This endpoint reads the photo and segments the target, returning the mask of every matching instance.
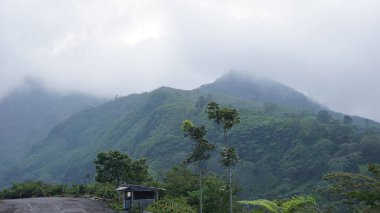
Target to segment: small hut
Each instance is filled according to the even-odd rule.
[[[123,193],[123,209],[129,211],[136,208],[144,209],[149,205],[154,202],[158,200],[159,196],[159,191],[165,189],[158,188],[139,185],[133,185],[129,184],[125,186],[121,186],[116,189],[117,192]]]

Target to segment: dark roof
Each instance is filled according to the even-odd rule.
[[[117,191],[154,191],[165,190],[165,189],[153,187],[144,186],[140,185],[133,185],[129,184],[127,185],[118,187],[116,190]]]

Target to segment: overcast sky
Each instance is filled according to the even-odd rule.
[[[22,85],[26,78],[39,80],[49,88],[60,91],[79,91],[92,94],[107,96],[124,95],[151,90],[163,85],[176,88],[191,89],[213,81],[224,73],[230,70],[237,70],[266,76],[290,86],[334,110],[349,114],[356,114],[380,121],[380,91],[379,87],[380,71],[380,0],[230,0],[194,0],[188,1],[142,0],[0,0],[0,98],[5,96],[11,90]]]

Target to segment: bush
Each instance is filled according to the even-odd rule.
[[[69,189],[68,194],[73,195],[71,196],[76,196],[85,195],[87,192],[86,187],[84,185],[78,184],[73,184],[71,188]]]
[[[154,213],[165,213],[178,212],[195,213],[197,212],[192,206],[188,205],[184,199],[175,198],[171,199],[167,198],[168,199],[161,200],[150,205],[147,209],[147,211]]]
[[[113,184],[109,183],[94,183],[87,186],[87,192],[92,196],[99,197],[104,199],[113,200],[117,198],[117,192],[115,191],[115,187]]]
[[[51,184],[53,185],[49,185],[48,192],[48,196],[53,196],[64,195],[64,193],[68,191],[68,187],[64,184]]]
[[[12,187],[10,189],[6,190],[5,190],[1,193],[1,197],[4,199],[14,199],[21,198],[40,197],[47,196],[48,188],[48,186],[42,182],[38,181],[35,182],[31,181],[26,181],[28,182],[18,183],[13,183]]]

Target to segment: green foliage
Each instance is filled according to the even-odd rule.
[[[268,200],[262,199],[258,199],[260,200],[244,201],[237,201],[242,204],[252,205],[258,207],[255,212],[261,211],[263,212],[278,213],[280,207],[274,202]]]
[[[306,109],[301,110],[284,106],[279,103],[274,114],[263,113],[263,102],[255,101],[254,97],[245,100],[224,96],[227,93],[213,93],[209,95],[198,90],[186,91],[167,88],[161,88],[152,92],[121,97],[106,104],[77,113],[54,128],[46,139],[32,149],[27,158],[23,159],[18,166],[6,172],[0,172],[0,185],[10,185],[10,181],[23,181],[29,179],[38,179],[47,182],[60,182],[63,177],[71,178],[69,182],[84,183],[83,178],[85,174],[95,175],[95,170],[92,163],[99,151],[112,150],[119,150],[135,159],[146,158],[149,170],[157,179],[162,179],[168,169],[183,161],[192,150],[192,143],[183,143],[183,133],[178,126],[187,118],[195,123],[204,124],[207,131],[207,139],[218,147],[223,147],[223,131],[207,119],[203,111],[204,101],[212,100],[224,106],[230,106],[238,110],[241,123],[228,130],[228,145],[232,143],[241,162],[234,167],[234,179],[240,187],[239,196],[249,199],[290,197],[296,194],[312,194],[320,183],[322,175],[332,171],[358,172],[362,166],[371,162],[380,163],[376,155],[370,152],[379,142],[380,132],[375,122],[370,121],[368,130],[356,125],[361,122],[364,127],[364,120],[353,116],[354,122],[350,125],[333,120],[344,116],[329,112],[332,117],[329,123],[323,123],[318,120],[318,108],[314,108],[316,112]],[[207,160],[207,170],[220,175],[225,172],[220,166],[220,149]],[[195,107],[200,96],[207,97],[202,101]]]
[[[192,206],[188,205],[184,199],[177,198],[173,198],[171,199],[167,199],[161,200],[150,205],[147,209],[147,211],[154,213],[164,213],[179,212],[194,213],[198,212]]]
[[[229,204],[229,191],[225,184],[225,181],[218,177],[214,175],[211,174],[204,177],[204,194],[203,201],[204,199],[204,204],[203,208],[204,212],[217,213],[221,213],[228,212]],[[237,189],[235,187],[233,190],[233,196],[236,196]],[[194,196],[199,192],[193,192],[193,196]],[[233,206],[236,207],[238,206]]]
[[[310,213],[319,211],[316,207],[317,204],[313,196],[295,196],[290,199],[287,199],[283,202],[281,204],[277,201],[271,201],[263,199],[248,201],[239,201],[239,203],[250,205],[252,205],[256,207],[253,212],[263,212],[278,213],[282,212],[285,213],[308,212]]]
[[[88,184],[86,192],[91,196],[97,197],[110,200],[113,200],[117,198],[117,194],[115,190],[115,186],[113,184],[109,183],[94,183],[89,185]]]
[[[327,123],[331,120],[331,116],[327,110],[323,110],[319,111],[317,119],[322,123]]]
[[[196,174],[195,174],[189,169],[184,165],[178,165],[180,166],[175,166],[165,173],[164,180],[163,179],[164,184],[163,188],[165,188],[167,194],[173,197],[180,197],[189,198],[189,193],[194,192],[192,191],[197,191],[198,187],[198,178]]]
[[[9,189],[5,189],[2,191],[0,191],[0,199],[13,199],[26,198],[37,197],[60,196],[82,196],[86,195],[94,197],[97,197],[109,200],[116,200],[117,196],[114,185],[109,183],[93,183],[86,186],[79,184],[75,184],[70,187],[66,185],[62,184],[47,184],[40,181],[29,181],[25,182],[19,183],[14,183]]]
[[[372,173],[376,178],[380,178],[380,165],[378,164],[369,164],[368,167],[368,171]]]
[[[265,103],[263,107],[264,114],[265,113],[269,115],[273,115],[277,109],[278,107],[278,105],[276,104],[271,103],[269,102],[270,103]]]
[[[227,167],[231,167],[235,165],[238,161],[238,157],[236,152],[236,148],[235,148],[226,147],[222,149],[221,154],[222,158],[221,162],[223,166]]]
[[[330,193],[342,196],[345,199],[347,204],[349,204],[350,208],[358,210],[358,206],[361,211],[371,211],[380,210],[380,164],[369,164],[368,170],[372,175],[357,174],[353,173],[339,172],[331,173],[324,176],[323,179],[329,182],[330,184],[327,189]]]
[[[110,208],[119,212],[122,212],[123,210],[123,206],[121,201],[120,200],[116,200],[116,201],[106,203],[106,206]],[[136,211],[131,211],[131,213],[133,213]],[[136,213],[140,213],[141,211],[140,212],[136,212]]]
[[[378,135],[374,135],[370,134],[372,135],[367,135],[361,139],[360,144],[360,150],[362,151],[363,155],[364,158],[369,162],[380,162],[380,138]]]
[[[240,122],[240,118],[238,113],[236,109],[228,107],[219,107],[219,104],[218,104],[214,102],[210,102],[207,106],[207,110],[206,111],[208,115],[209,120],[213,120],[216,124],[221,126],[222,127],[224,131],[223,133],[224,145],[227,145],[227,131],[231,129],[234,125],[239,123]],[[222,163],[223,166],[228,167],[234,166],[237,162],[238,161],[238,157],[236,152],[236,148],[226,147],[221,151]]]
[[[63,184],[59,183],[61,184],[49,184],[48,187],[49,185],[48,192],[48,196],[50,196],[63,195],[69,191],[68,189],[69,187],[67,185]]]
[[[48,185],[44,184],[43,182],[37,181],[26,181],[28,182],[18,183],[14,183],[10,189],[2,191],[0,195],[1,198],[10,199],[22,198],[39,197],[43,197],[48,195]]]
[[[28,89],[15,90],[0,100],[0,139],[1,143],[0,150],[0,189],[8,185],[15,181],[21,181],[10,177],[8,173],[7,168],[11,171],[18,171],[16,162],[25,157],[30,149],[46,137],[54,126],[70,117],[70,115],[95,104],[105,102],[102,99],[78,94],[65,95],[44,90],[42,86],[37,82],[28,80],[26,82]],[[35,178],[26,177],[22,181]]]
[[[216,124],[222,126],[223,130],[224,130],[223,135],[224,143],[225,147],[227,145],[227,131],[231,129],[234,125],[240,123],[240,118],[238,113],[236,109],[228,107],[224,107],[220,108],[218,103],[213,102],[208,103],[207,111],[209,120],[213,120]],[[231,167],[235,166],[238,161],[238,158],[235,147],[226,147],[222,149],[221,153],[222,161],[222,166],[229,168],[229,179],[230,201],[229,212],[232,213],[233,209],[232,180],[232,174]]]
[[[314,197],[310,196],[296,196],[288,200],[281,204],[281,207],[284,213],[307,212],[316,212],[316,206],[317,204]]]
[[[96,181],[103,183],[114,183],[117,187],[120,183],[120,180],[127,177],[128,173],[131,169],[131,160],[127,154],[124,154],[119,151],[110,151],[108,152],[101,152],[97,154],[97,158],[94,161],[95,166],[97,171],[96,176]]]
[[[67,193],[69,194],[77,197],[78,196],[85,195],[87,193],[87,189],[86,186],[85,186],[81,184],[73,184]]]
[[[144,158],[143,158],[136,160],[132,160],[131,168],[129,172],[131,173],[128,175],[127,176],[126,182],[132,184],[141,184],[152,180],[152,179],[148,171],[149,170],[147,162],[148,161]]]
[[[343,118],[343,123],[346,124],[351,124],[353,121],[351,117],[347,115],[346,114]]]
[[[206,111],[208,115],[209,120],[214,120],[214,122],[218,125],[222,126],[223,129],[226,134],[226,131],[231,129],[234,125],[240,122],[240,118],[236,109],[227,107],[219,107],[219,104],[218,104],[214,102],[210,102],[207,106],[207,110]]]
[[[111,183],[119,187],[121,181],[128,183],[139,184],[144,182],[150,180],[148,172],[148,166],[145,159],[135,160],[137,161],[132,160],[127,154],[122,153],[119,151],[111,151],[107,152],[102,152],[98,153],[97,157],[94,161],[97,173],[96,174],[96,181],[103,183]]]
[[[183,165],[174,167],[165,174],[163,186],[166,190],[166,196],[170,198],[174,197],[178,198],[182,198],[190,205],[194,207],[199,208],[199,192],[198,184],[197,175],[189,169]],[[220,213],[225,212],[228,208],[228,190],[225,185],[224,181],[218,177],[214,175],[207,175],[202,178],[203,180],[203,212],[211,212]],[[238,190],[235,189],[234,188],[234,196]]]
[[[47,184],[40,181],[29,181],[25,182],[19,183],[14,183],[9,189],[5,189],[2,191],[0,191],[0,199],[18,199],[22,198],[43,197],[61,196],[74,197],[89,196],[94,197],[101,198],[105,201],[107,206],[113,209],[118,210],[122,210],[122,201],[120,201],[115,189],[114,185],[110,183],[93,183],[88,185],[74,184],[70,187],[66,185],[62,184]]]
[[[202,173],[202,169],[201,167],[203,162],[211,157],[210,152],[214,151],[216,147],[215,145],[209,143],[207,139],[205,137],[207,131],[206,130],[204,125],[203,125],[199,127],[195,126],[191,121],[187,120],[186,120],[182,122],[181,128],[185,137],[190,137],[194,143],[193,149],[190,156],[185,160],[186,165],[187,164],[195,162],[198,162],[199,176],[199,194],[200,208],[200,212],[202,213],[203,205]]]
[[[187,164],[195,162],[200,162],[208,159],[211,157],[210,152],[214,151],[215,149],[215,145],[209,143],[207,139],[205,137],[207,131],[204,125],[202,125],[198,127],[193,124],[190,120],[186,120],[182,122],[181,128],[185,137],[189,137],[194,143],[194,147],[191,154],[185,161]]]

